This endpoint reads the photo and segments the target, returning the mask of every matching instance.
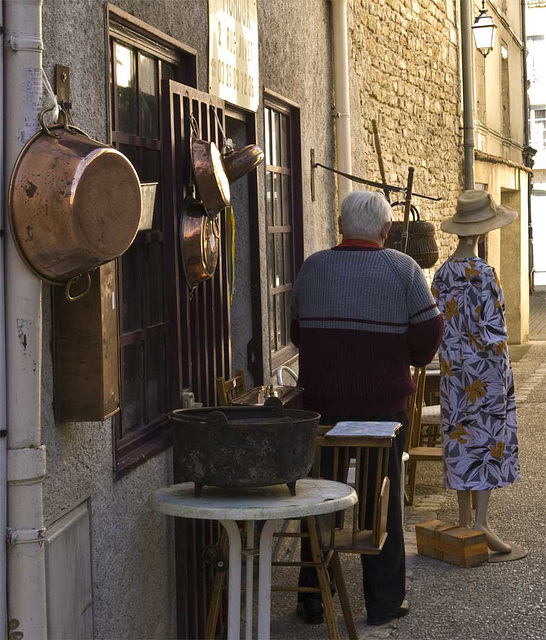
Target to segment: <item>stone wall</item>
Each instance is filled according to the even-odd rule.
[[[351,69],[351,107],[354,173],[373,180],[379,180],[378,164],[373,142],[372,118],[378,121],[382,151],[388,181],[393,184],[406,185],[408,166],[415,166],[414,191],[442,198],[437,204],[420,198],[415,201],[423,218],[439,224],[440,220],[453,213],[456,199],[463,187],[463,153],[461,128],[461,97],[456,6],[455,0],[350,0],[349,25]],[[440,260],[445,259],[453,246],[453,237],[438,231],[437,239],[441,250]]]

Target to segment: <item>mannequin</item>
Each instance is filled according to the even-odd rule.
[[[493,551],[503,553],[511,553],[511,546],[502,540],[494,533],[489,524],[487,516],[491,490],[479,490],[475,491],[476,501],[476,515],[473,528],[486,534],[487,546]],[[483,236],[469,236],[465,237],[459,237],[459,242],[457,248],[451,257],[455,259],[478,258],[478,244],[483,238]],[[458,490],[457,493],[459,509],[459,524],[463,527],[468,528],[472,526],[471,490]]]
[[[441,393],[445,486],[457,491],[460,525],[484,532],[489,550],[507,555],[513,549],[491,529],[488,520],[488,509],[492,490],[513,483],[519,476],[515,402],[512,371],[508,352],[503,293],[494,269],[478,256],[478,242],[488,231],[505,226],[517,218],[517,214],[506,207],[498,207],[485,191],[470,190],[463,192],[458,201],[456,214],[442,223],[442,230],[458,235],[459,240],[456,251],[435,273],[432,290],[445,321],[445,335],[439,351],[442,372]],[[472,491],[476,498],[476,514],[472,525]]]

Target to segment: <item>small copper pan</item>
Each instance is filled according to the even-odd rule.
[[[252,144],[236,150],[228,149],[222,156],[225,169],[229,182],[232,183],[238,180],[256,168],[264,160],[264,152],[259,146]]]
[[[212,277],[216,269],[218,260],[220,231],[218,216],[211,220],[205,213],[205,207],[200,201],[196,200],[193,194],[193,189],[190,185],[190,193],[183,202],[182,207],[180,225],[180,246],[182,261],[186,283],[191,295],[197,286],[206,280]]]
[[[191,133],[190,149],[193,172],[201,200],[204,206],[206,215],[211,219],[215,218],[225,206],[230,205],[230,188],[220,152],[215,143],[202,140],[199,136],[199,130],[196,119],[191,116]]]

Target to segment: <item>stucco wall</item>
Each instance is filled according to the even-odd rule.
[[[173,527],[169,519],[146,509],[146,502],[153,489],[172,483],[172,456],[170,450],[156,456],[118,481],[114,481],[111,420],[101,423],[55,424],[52,405],[53,379],[51,360],[51,324],[49,287],[44,285],[43,439],[47,449],[48,474],[44,489],[45,518],[51,520],[87,496],[91,497],[92,556],[95,638],[145,637],[150,638],[175,637],[175,608]],[[52,82],[55,63],[67,65],[71,68],[71,95],[75,122],[94,137],[107,141],[107,87],[105,13],[103,2],[98,0],[48,0],[44,5],[44,68]],[[174,0],[151,2],[136,0],[114,3],[119,7],[200,51],[199,88],[206,89],[206,49],[207,3],[199,0],[184,2],[184,12],[180,12],[180,4]]]
[[[331,174],[317,173],[315,202],[311,202],[310,183],[310,149],[315,148],[317,160],[332,167],[334,160],[334,137],[331,111],[332,101],[332,86],[330,24],[330,0],[258,0],[258,9],[261,85],[297,104],[301,114],[301,147],[303,192],[304,248],[305,256],[333,245],[336,241],[335,210],[335,183]],[[270,371],[269,354],[269,334],[266,303],[267,297],[265,229],[265,212],[260,217],[260,234],[262,286],[262,310],[264,345],[264,368],[266,378]],[[263,109],[257,113],[258,127],[258,139],[263,141]],[[261,211],[264,211],[265,171],[260,174]]]
[[[94,594],[94,625],[96,638],[167,638],[175,636],[175,610],[173,530],[169,519],[148,511],[146,501],[152,490],[172,482],[172,458],[170,450],[155,457],[131,471],[120,480],[114,482],[111,422],[79,424],[56,424],[53,413],[53,375],[51,357],[51,308],[49,287],[44,285],[43,439],[47,449],[48,474],[44,489],[45,517],[50,521],[83,499],[91,496]],[[261,86],[272,90],[301,105],[303,190],[306,254],[331,245],[335,238],[333,212],[335,199],[333,178],[325,175],[317,181],[317,198],[315,204],[310,202],[309,148],[315,147],[318,158],[332,164],[334,144],[330,111],[332,87],[330,64],[329,1],[259,0]],[[105,10],[102,0],[48,0],[44,5],[44,68],[52,82],[56,63],[67,65],[71,68],[71,95],[75,123],[100,140],[107,140],[107,87]],[[206,0],[118,0],[115,5],[198,51],[199,89],[207,91],[208,12]],[[234,355],[233,368],[242,367],[246,358],[243,344],[250,331],[250,314],[236,314],[234,329],[242,337]],[[262,260],[261,271],[265,275],[265,237],[264,166],[259,173],[260,238],[247,240],[260,243]],[[262,284],[264,333],[267,337],[267,291],[264,277]],[[263,143],[263,106],[261,102],[258,114],[258,143]],[[249,292],[241,292],[248,310]],[[239,255],[248,260],[248,252],[241,247]],[[240,286],[248,281],[240,270]],[[247,237],[241,228],[240,240]]]
[[[461,102],[457,24],[455,9],[456,3],[452,0],[351,0],[349,20],[352,98],[353,171],[369,179],[380,180],[373,140],[371,120],[377,119],[387,178],[391,184],[406,185],[408,166],[415,166],[414,191],[443,198],[438,204],[415,198],[423,219],[437,222],[454,212],[456,199],[463,187],[462,171]],[[437,238],[441,251],[440,262],[445,259],[453,246],[453,237],[438,231]]]

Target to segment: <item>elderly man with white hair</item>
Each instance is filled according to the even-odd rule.
[[[409,366],[424,366],[430,362],[437,350],[443,334],[443,321],[421,269],[411,257],[383,246],[391,226],[392,208],[380,192],[356,191],[347,196],[342,204],[339,222],[342,241],[338,246],[311,255],[303,264],[292,293],[292,340],[299,348],[299,383],[304,389],[304,407],[321,413],[324,425],[344,420],[400,421],[403,425],[394,443],[389,460],[390,492],[387,525],[388,536],[382,552],[377,556],[362,556],[364,592],[369,624],[378,625],[409,613],[409,605],[405,597],[405,557],[400,502],[401,459],[408,425],[408,401],[414,389]],[[298,612],[306,622],[314,623],[322,621],[322,604],[317,594],[299,593]],[[317,582],[315,569],[306,567],[300,573],[300,586],[315,586]],[[331,457],[323,454],[322,475],[332,475]],[[371,489],[376,480],[373,462],[368,470]],[[305,539],[302,548],[302,559],[310,558]]]

